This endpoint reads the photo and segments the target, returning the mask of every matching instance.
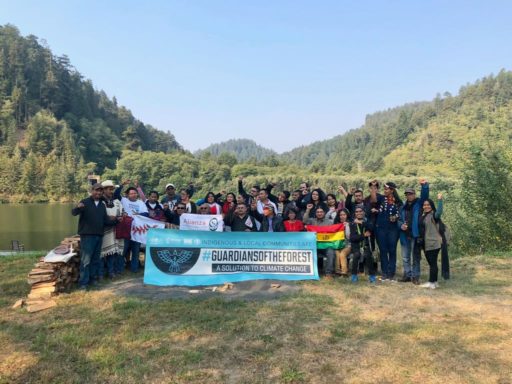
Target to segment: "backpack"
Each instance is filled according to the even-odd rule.
[[[443,240],[443,242],[447,244],[448,245],[451,241],[451,232],[448,226],[440,219],[439,220],[438,225],[439,233],[441,236]]]

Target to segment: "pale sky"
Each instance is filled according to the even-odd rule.
[[[137,118],[162,130],[170,131],[185,148],[191,151],[233,138],[249,138],[264,146],[281,152],[322,139],[327,139],[363,124],[365,115],[409,102],[433,99],[437,93],[448,91],[455,95],[461,86],[503,69],[511,70],[512,2],[506,1],[295,1],[106,1],[50,0],[44,1],[0,0],[0,24],[12,23],[18,27],[22,35],[33,34],[46,41],[56,55],[69,55],[72,64],[96,86],[130,109]]]

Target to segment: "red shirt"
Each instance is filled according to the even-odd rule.
[[[299,232],[304,231],[304,225],[302,221],[296,220],[293,223],[289,220],[284,221],[286,232]]]

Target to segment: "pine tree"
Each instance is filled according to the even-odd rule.
[[[27,156],[23,164],[19,186],[19,192],[28,195],[39,193],[41,188],[40,184],[38,168],[38,160],[36,155],[31,151]]]

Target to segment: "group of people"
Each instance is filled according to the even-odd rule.
[[[446,228],[441,219],[443,208],[443,198],[441,192],[437,196],[437,205],[429,196],[429,184],[425,179],[420,180],[420,192],[418,197],[414,188],[405,188],[403,201],[394,182],[385,183],[381,194],[379,180],[369,181],[367,197],[362,189],[338,187],[339,202],[335,193],[327,193],[304,182],[295,191],[282,190],[274,196],[275,182],[263,187],[255,185],[246,190],[243,183],[243,177],[239,177],[237,194],[223,191],[219,193],[208,192],[205,196],[195,201],[191,200],[196,191],[192,183],[178,191],[173,183],[167,184],[163,196],[153,190],[146,196],[138,182],[123,181],[118,187],[110,180],[92,185],[90,195],[71,210],[73,215],[79,215],[78,232],[81,238],[80,288],[86,290],[106,276],[112,278],[124,272],[127,265],[133,273],[140,269],[139,252],[142,245],[130,237],[130,226],[134,215],[140,215],[164,222],[168,228],[179,229],[181,215],[188,213],[195,214],[222,215],[226,231],[293,232],[305,231],[308,226],[330,226],[343,223],[344,239],[339,248],[318,249],[319,266],[328,280],[336,276],[350,277],[352,282],[357,282],[360,274],[366,270],[370,284],[376,282],[380,263],[380,281],[411,282],[416,285],[420,285],[420,266],[422,249],[429,266],[429,279],[421,287],[433,289],[438,288],[438,256],[441,251],[442,277],[449,280],[448,242]],[[404,276],[396,280],[397,258],[397,247],[400,240]]]

